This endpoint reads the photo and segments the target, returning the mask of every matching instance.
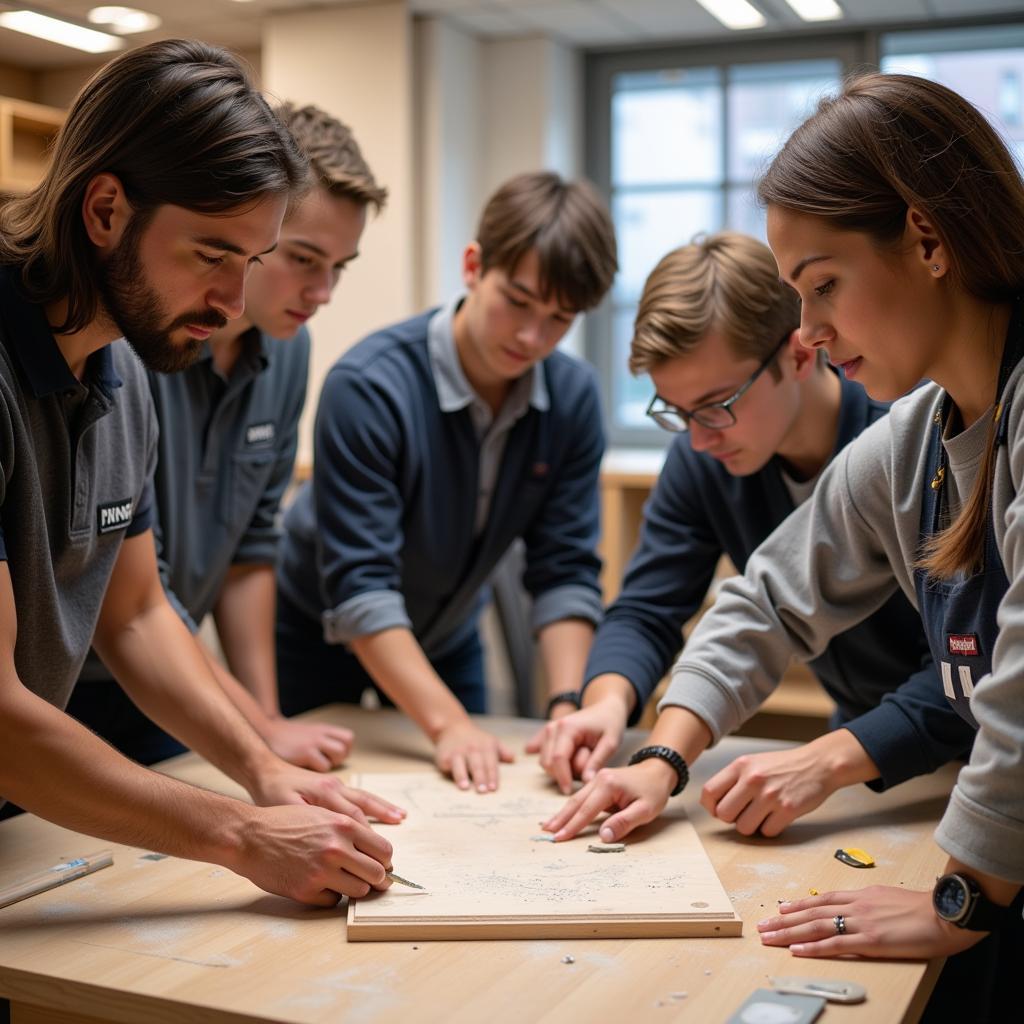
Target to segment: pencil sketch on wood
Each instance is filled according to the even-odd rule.
[[[360,775],[355,784],[394,801],[409,811],[405,823],[382,831],[394,845],[395,870],[425,887],[425,893],[398,886],[348,905],[348,938],[352,941],[369,940],[489,938],[720,936],[741,934],[742,926],[691,823],[679,806],[626,839],[626,850],[611,857],[587,850],[596,837],[596,825],[571,842],[559,843],[536,842],[539,825],[565,802],[542,773],[532,765],[503,768],[499,792],[486,794],[460,792],[434,772]]]

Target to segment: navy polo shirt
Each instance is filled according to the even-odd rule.
[[[609,608],[594,640],[585,673],[586,682],[607,672],[626,676],[637,693],[636,719],[682,645],[681,627],[701,606],[722,553],[727,554],[742,574],[753,550],[795,509],[777,457],[756,473],[744,477],[732,476],[716,459],[693,450],[687,432],[676,436],[645,510],[639,545],[627,568],[620,595]],[[934,769],[970,750],[974,735],[946,703],[917,611],[900,592],[864,622],[837,636],[810,666],[838,707],[838,720],[856,736],[879,769],[881,779],[871,787],[881,789]],[[833,456],[888,410],[888,405],[871,400],[859,384],[843,380],[838,433]]]
[[[90,355],[82,382],[75,378],[59,349],[40,306],[28,301],[16,283],[17,268],[0,268],[0,523],[3,551],[10,572],[18,620],[15,662],[20,679],[32,692],[63,709],[91,642],[109,580],[124,539],[151,528],[153,503],[150,479],[156,456],[157,426],[143,367],[122,339]]]
[[[431,311],[380,331],[354,346],[332,368],[325,381],[317,416],[314,475],[287,511],[278,580],[289,603],[323,624],[325,643],[341,643],[391,627],[410,627],[428,657],[436,659],[457,648],[475,626],[481,592],[492,570],[514,540],[522,537],[526,548],[524,584],[534,599],[534,628],[571,617],[597,622],[600,616],[599,561],[596,553],[599,519],[598,475],[605,442],[593,369],[558,351],[534,368],[541,382],[526,380],[508,396],[518,415],[507,418],[504,406],[492,424],[485,424],[456,374],[450,308]],[[493,482],[486,447],[492,429],[502,431]]]

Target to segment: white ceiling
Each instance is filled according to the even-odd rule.
[[[692,40],[718,37],[749,38],[763,32],[776,32],[803,25],[783,0],[752,0],[768,20],[765,29],[730,33],[694,0],[409,0],[413,13],[442,16],[469,32],[488,38],[545,33],[581,47]],[[374,2],[370,0],[252,0],[246,4],[230,0],[119,0],[124,3],[159,15],[164,20],[160,31],[128,37],[136,43],[174,36],[198,37],[243,51],[259,48],[262,19],[274,12]],[[839,0],[850,25],[927,22],[939,18],[1024,12],[1024,0]],[[0,28],[0,63],[35,70],[95,63],[98,58]],[[30,6],[83,21],[89,9],[106,0],[29,0]],[[0,7],[17,8],[17,0],[0,0]]]

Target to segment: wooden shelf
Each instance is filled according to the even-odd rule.
[[[0,97],[0,192],[14,194],[30,190],[41,180],[49,161],[50,146],[65,117],[64,110],[26,101]]]

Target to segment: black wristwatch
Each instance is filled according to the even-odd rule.
[[[976,881],[967,874],[953,873],[938,877],[933,890],[933,906],[939,918],[961,928],[969,930],[990,932],[999,928],[1013,912],[1013,907],[997,905],[985,896]]]
[[[657,758],[665,761],[676,771],[678,782],[675,788],[671,791],[670,796],[677,796],[686,785],[689,779],[689,772],[686,762],[678,752],[669,747],[661,745],[655,745],[642,748],[634,753],[629,760],[628,764],[633,765],[651,758]]]
[[[555,706],[561,703],[569,703],[579,710],[581,706],[581,699],[579,691],[565,691],[552,696],[549,700],[546,709],[545,717],[550,718],[551,712]]]

